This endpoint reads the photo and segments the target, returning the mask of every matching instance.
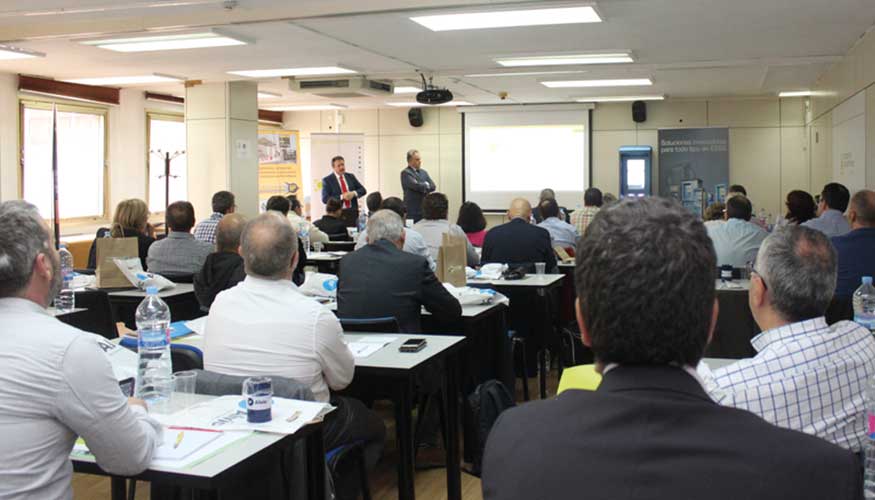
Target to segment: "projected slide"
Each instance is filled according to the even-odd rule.
[[[541,188],[555,189],[560,206],[575,207],[582,203],[583,193],[588,186],[588,116],[586,110],[568,111],[520,111],[466,113],[465,133],[465,200],[477,202],[484,210],[506,210],[512,198],[523,197],[535,204]]]

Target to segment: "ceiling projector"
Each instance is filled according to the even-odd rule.
[[[430,105],[437,105],[446,103],[453,100],[453,96],[452,92],[444,88],[438,88],[431,83],[432,79],[430,78],[427,84],[424,75],[419,75],[422,77],[423,87],[424,90],[416,94],[416,101],[421,104]]]

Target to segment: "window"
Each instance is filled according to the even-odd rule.
[[[169,186],[169,202],[187,199],[187,167],[185,151],[186,147],[186,128],[182,115],[175,115],[152,113],[148,113],[147,117],[149,169],[149,207],[151,212],[163,212],[168,204],[166,192]],[[171,159],[169,181],[168,185],[165,169],[165,160],[168,153]]]
[[[22,188],[23,198],[37,206],[42,216],[48,220],[54,217],[53,138],[53,123],[57,130],[58,207],[60,219],[91,218],[105,218],[105,174],[106,110],[59,104],[54,112],[50,103],[38,102],[21,102],[22,150]]]

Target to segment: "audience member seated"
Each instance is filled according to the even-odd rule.
[[[438,280],[425,258],[402,250],[405,238],[404,220],[391,210],[380,210],[371,216],[367,224],[368,240],[367,245],[343,257],[341,261],[337,294],[337,315],[341,318],[357,318],[394,317],[398,320],[401,332],[421,333],[420,315],[423,306],[436,317],[444,321],[452,321],[459,318],[462,311],[458,300],[450,294]]]
[[[147,415],[146,405],[142,400],[123,397],[109,360],[98,343],[104,339],[61,323],[46,311],[61,287],[60,260],[48,228],[35,206],[23,201],[10,201],[0,204],[0,321],[3,325],[0,343],[0,499],[73,499],[71,483],[73,471],[68,457],[78,436],[83,438],[102,469],[116,476],[133,476],[148,468],[155,448],[161,440],[161,426]]]
[[[544,220],[536,226],[547,230],[550,234],[553,245],[565,248],[575,246],[579,235],[575,227],[559,218],[559,207],[555,199],[549,199],[542,201],[539,207]]]
[[[378,191],[369,194],[366,198],[366,205],[368,212],[368,216],[373,214],[380,209],[383,199],[382,194]]]
[[[325,206],[325,213],[322,218],[314,222],[314,225],[329,236],[330,240],[335,241],[349,241],[350,239],[346,223],[342,217],[343,209],[342,202],[336,198],[329,198]]]
[[[793,224],[797,225],[802,224],[816,217],[817,207],[813,197],[808,192],[800,190],[793,190],[788,193],[786,199],[785,204],[787,211],[784,217],[786,224]]]
[[[473,202],[465,202],[460,207],[457,221],[457,225],[462,228],[471,243],[474,247],[482,247],[486,232],[486,221],[480,206]]]
[[[584,491],[587,498],[708,499],[712,500],[849,499],[861,498],[862,470],[853,454],[821,439],[773,426],[754,414],[713,403],[695,376],[695,368],[715,327],[718,309],[715,300],[716,256],[702,222],[674,201],[655,197],[625,200],[601,211],[580,240],[576,255],[577,318],[584,344],[592,349],[602,380],[596,391],[566,390],[554,399],[532,402],[507,410],[497,419],[486,444],[482,480],[483,496],[485,500],[579,499]]]
[[[864,394],[868,382],[875,374],[875,339],[866,328],[849,321],[827,325],[824,315],[831,301],[836,281],[836,253],[823,233],[806,227],[789,226],[770,235],[759,250],[749,292],[750,309],[762,332],[750,341],[757,355],[750,359],[744,359],[708,374],[704,369],[705,387],[716,402],[755,413],[775,425],[811,434],[853,451],[860,451],[868,440]]]
[[[836,298],[850,299],[855,291],[861,284],[861,277],[866,276],[875,276],[875,193],[871,190],[861,190],[855,194],[850,203],[848,217],[852,230],[846,235],[832,238],[832,243],[837,251],[838,263],[837,282],[835,294]]]
[[[409,228],[405,228],[405,238],[402,250],[409,253],[422,256],[426,258],[432,271],[436,270],[436,264],[423,237],[416,230]],[[406,206],[400,198],[396,197],[389,197],[382,201],[381,208],[393,211],[402,219],[406,221]],[[359,250],[368,244],[368,232],[366,227],[359,235],[355,246],[355,250]]]
[[[715,202],[708,206],[703,213],[703,219],[705,227],[707,228],[713,225],[719,225],[725,222],[724,216],[726,208],[725,203]]]
[[[298,246],[298,252],[299,256],[297,265],[293,273],[292,282],[299,286],[303,284],[306,278],[305,269],[307,258],[306,256],[309,249],[305,249],[302,241],[299,237],[297,240]],[[291,208],[291,202],[285,197],[278,195],[274,195],[268,199],[265,206],[265,210],[277,212],[287,219]]]
[[[295,195],[289,195],[285,197],[289,203],[289,210],[287,213],[287,217],[291,223],[293,228],[299,236],[303,231],[307,231],[311,243],[324,243],[329,241],[329,237],[318,228],[303,217],[303,206]]]
[[[200,271],[208,255],[214,251],[214,245],[203,241],[196,240],[190,232],[195,222],[195,213],[192,204],[186,201],[177,201],[168,206],[165,213],[166,224],[169,231],[167,237],[152,244],[149,250],[147,260],[148,270],[154,273],[171,276],[179,276],[192,275]]]
[[[241,376],[280,376],[292,378],[309,386],[319,402],[330,402],[337,407],[333,418],[326,420],[324,435],[326,449],[333,449],[342,444],[364,441],[368,465],[373,466],[379,457],[385,436],[385,428],[382,420],[359,401],[330,394],[331,390],[343,390],[352,380],[355,367],[354,357],[346,345],[339,321],[332,312],[311,298],[304,296],[290,280],[298,259],[297,236],[286,218],[269,210],[247,223],[241,237],[241,248],[246,274],[243,282],[218,294],[207,317],[204,338],[204,364],[206,369],[225,374]]]
[[[234,213],[236,209],[235,198],[234,194],[228,191],[219,191],[214,194],[211,200],[212,208],[213,212],[209,218],[198,223],[194,231],[194,237],[198,240],[214,244],[216,239],[216,228],[219,222],[225,215]]]
[[[433,192],[426,195],[422,202],[422,220],[413,225],[413,229],[422,235],[427,245],[432,258],[437,262],[439,249],[442,244],[442,235],[446,233],[452,236],[463,238],[466,244],[467,266],[473,267],[479,265],[480,258],[463,229],[457,225],[448,221],[448,199],[444,193]]]
[[[195,275],[193,281],[195,295],[200,305],[205,309],[209,309],[217,294],[236,285],[246,277],[242,258],[239,254],[240,239],[246,220],[241,214],[229,214],[222,218],[217,226],[216,237],[216,252],[209,255],[199,273]]]
[[[730,265],[736,268],[745,268],[747,263],[755,260],[759,248],[768,233],[758,226],[750,222],[752,214],[752,207],[749,200],[742,194],[736,194],[726,199],[725,223],[717,225],[708,225],[706,228],[717,254],[718,266]]]
[[[837,183],[830,183],[825,185],[821,193],[817,208],[818,217],[807,221],[802,225],[821,231],[828,237],[841,236],[848,233],[851,229],[850,225],[844,215],[844,213],[848,206],[850,194],[847,188],[841,184]]]
[[[571,214],[571,223],[575,228],[579,236],[583,235],[587,227],[603,205],[604,202],[602,193],[598,188],[590,187],[584,193],[584,207]]]
[[[507,214],[509,222],[492,228],[485,237],[482,251],[481,264],[498,263],[507,264],[511,267],[524,266],[528,272],[535,272],[534,263],[544,262],[548,273],[558,271],[556,256],[551,243],[550,233],[546,230],[529,223],[531,216],[531,206],[528,201],[522,198],[518,198],[513,200]]]
[[[102,228],[97,232],[96,237],[90,248],[87,267],[94,270],[97,266],[96,257],[96,239],[110,236],[115,238],[128,237],[136,237],[138,241],[138,254],[144,270],[148,267],[146,261],[149,248],[155,241],[154,230],[148,222],[149,211],[145,201],[138,199],[130,199],[122,201],[117,205],[111,229]]]
[[[550,188],[544,188],[539,194],[539,198],[538,203],[533,210],[533,217],[536,223],[543,222],[544,218],[545,218],[540,211],[540,204],[549,199],[555,200],[556,196],[554,190]],[[559,218],[563,221],[567,221],[567,214],[568,210],[564,207],[559,207],[560,213]]]
[[[727,198],[737,194],[740,194],[747,197],[747,192],[744,186],[739,184],[730,185],[727,191]]]

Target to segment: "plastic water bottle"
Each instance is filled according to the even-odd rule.
[[[304,247],[305,251],[310,252],[310,242],[309,229],[306,224],[302,224],[298,235],[301,240]]]
[[[359,233],[361,233],[365,230],[367,223],[368,218],[367,214],[363,211],[360,211],[357,221],[357,228]]]
[[[875,378],[870,378],[865,393],[866,412],[867,416],[866,422],[867,428],[867,439],[864,445],[864,498],[869,499],[875,499]]]
[[[72,281],[74,272],[73,257],[70,251],[66,248],[66,244],[61,244],[59,249],[60,263],[60,271],[62,279],[62,287],[55,299],[55,308],[61,311],[72,311],[75,307],[75,294],[72,288]]]
[[[871,276],[864,276],[860,287],[854,292],[853,299],[854,321],[870,330],[871,332],[875,333],[875,288],[872,284],[873,280]]]
[[[169,328],[171,317],[169,307],[158,295],[157,287],[148,287],[146,291],[147,295],[138,307],[135,315],[138,337],[138,366],[136,384],[136,397],[145,400],[150,408],[156,408],[160,410],[169,400],[172,390],[172,375]]]

